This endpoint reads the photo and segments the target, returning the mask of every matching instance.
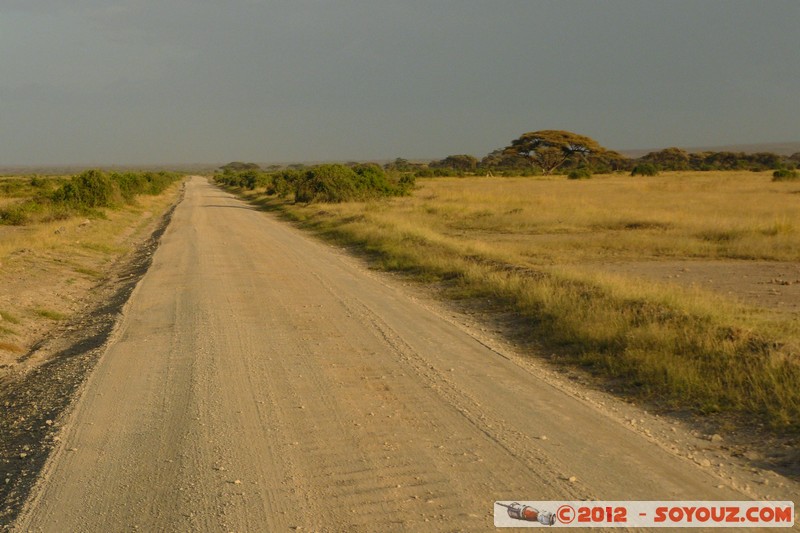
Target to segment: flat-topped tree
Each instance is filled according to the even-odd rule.
[[[511,145],[504,149],[504,154],[522,156],[532,163],[539,166],[545,174],[550,174],[570,160],[580,159],[586,161],[590,155],[599,153],[605,150],[596,141],[588,137],[561,130],[543,130],[534,132],[529,132],[512,141]]]

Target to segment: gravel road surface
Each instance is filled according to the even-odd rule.
[[[705,468],[673,453],[609,416],[602,409],[549,383],[547,376],[494,349],[387,276],[368,271],[359,262],[195,177],[187,183],[185,198],[175,212],[150,269],[132,295],[111,344],[87,382],[36,489],[16,527],[25,531],[370,531],[484,531],[491,528],[494,500],[634,500],[749,499]]]

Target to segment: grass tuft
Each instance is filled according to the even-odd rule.
[[[0,311],[0,317],[2,317],[3,321],[13,324],[20,324],[20,320],[14,315],[10,313],[4,311]]]
[[[61,321],[66,319],[67,315],[56,311],[43,308],[37,308],[33,310],[35,315],[55,321]]]

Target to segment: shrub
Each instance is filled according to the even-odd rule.
[[[631,176],[657,176],[659,172],[657,167],[655,165],[648,163],[641,163],[643,164],[636,165],[631,172]]]
[[[156,195],[161,193],[170,185],[181,178],[180,174],[168,172],[120,173],[106,174],[99,170],[89,170],[71,178],[51,193],[44,189],[56,181],[35,177],[31,178],[31,185],[40,189],[36,195],[21,202],[0,209],[0,224],[15,225],[22,225],[27,223],[67,219],[76,213],[102,215],[98,208],[111,207],[124,203],[133,203],[136,196],[141,194]]]
[[[122,174],[112,174],[112,180],[116,182],[123,200],[127,203],[133,202],[136,194],[147,188],[147,181],[142,174],[130,173],[126,173]]]
[[[568,179],[574,180],[585,179],[590,179],[592,176],[591,170],[585,167],[581,167],[583,168],[579,168],[571,170],[568,175]]]
[[[387,176],[383,169],[378,165],[374,164],[360,164],[351,168],[355,174],[355,184],[360,196],[364,197],[371,196],[384,196],[392,194],[394,187],[388,180]]]
[[[457,174],[453,169],[449,168],[424,168],[426,169],[421,169],[415,172],[415,176],[420,178],[439,177],[453,177],[457,175]]]
[[[115,187],[110,178],[101,171],[97,170],[88,170],[79,175],[74,177],[67,183],[53,193],[52,200],[56,203],[62,203],[80,209],[111,206],[114,201]]]
[[[398,183],[398,189],[399,195],[406,195],[410,194],[413,189],[415,185],[416,180],[414,174],[410,173],[405,173],[400,176]]]
[[[30,212],[29,203],[22,203],[20,204],[16,204],[0,209],[0,224],[5,225],[12,225],[17,226],[26,224],[30,218]]]
[[[179,174],[167,172],[119,173],[106,174],[99,170],[88,170],[73,178],[58,189],[49,198],[55,204],[66,205],[79,210],[83,210],[117,205],[123,202],[130,203],[134,201],[135,196],[140,194],[155,195],[160,194],[171,184],[180,178]]]
[[[797,170],[787,169],[780,169],[773,172],[773,177],[772,181],[791,181],[799,179],[800,175]]]
[[[270,195],[277,195],[282,198],[287,197],[294,189],[295,182],[301,178],[304,173],[295,169],[288,169],[272,174],[271,179],[266,191]]]
[[[309,170],[299,179],[294,184],[295,202],[309,203],[317,201],[335,203],[351,200],[357,196],[356,178],[357,174],[350,168],[340,164],[330,164],[315,167]]]
[[[182,176],[177,173],[161,171],[156,173],[152,172],[146,172],[142,174],[146,183],[146,187],[139,194],[158,195],[165,191],[170,185],[179,180]]]
[[[253,190],[258,187],[269,187],[271,183],[271,178],[269,174],[257,169],[245,169],[233,170],[226,168],[222,174],[216,176],[215,179],[218,182],[231,187],[239,187],[250,190]]]
[[[307,168],[289,168],[269,173],[254,170],[238,171],[227,170],[214,176],[215,181],[224,186],[251,189],[260,186],[266,186],[266,195],[276,195],[282,199],[293,193],[295,202],[305,203],[320,202],[335,203],[349,201],[357,201],[389,196],[408,195],[415,185],[415,178],[410,172],[401,173],[393,172],[391,176],[379,165],[370,163],[362,164],[353,163],[349,165],[333,164],[320,165]]]
[[[287,196],[289,191],[293,191],[295,201],[303,203],[320,202],[335,203],[349,201],[357,201],[389,196],[407,195],[412,189],[415,181],[413,175],[405,173],[396,179],[390,178],[381,166],[374,164],[361,164],[350,167],[339,164],[328,164],[313,167],[304,171],[294,170],[287,170],[272,175],[272,185],[266,189],[268,194],[277,194],[282,197]]]

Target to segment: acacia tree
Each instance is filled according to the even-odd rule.
[[[534,132],[529,132],[512,141],[511,145],[504,149],[504,154],[521,156],[525,158],[531,163],[539,166],[545,174],[550,174],[568,161],[581,160],[585,162],[589,156],[605,151],[596,141],[588,137],[561,130],[542,130]]]

